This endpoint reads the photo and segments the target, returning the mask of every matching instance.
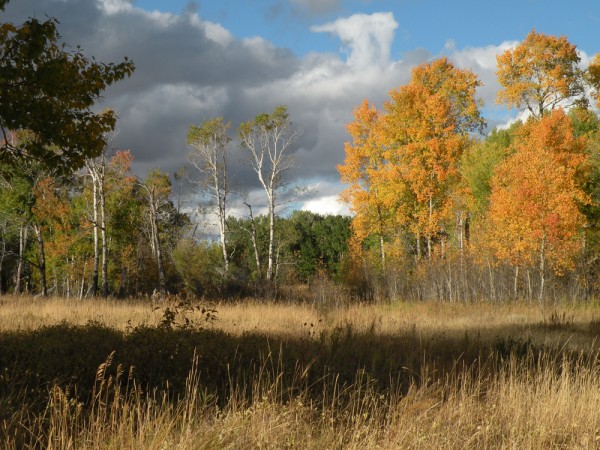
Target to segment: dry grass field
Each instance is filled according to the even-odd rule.
[[[545,307],[520,303],[502,304],[398,303],[331,308],[254,301],[216,304],[216,320],[206,321],[201,309],[145,301],[44,299],[3,296],[0,300],[0,437],[5,448],[103,448],[168,449],[229,448],[358,448],[600,448],[600,369],[597,338],[600,333],[600,306],[592,304]]]

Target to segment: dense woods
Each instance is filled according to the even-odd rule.
[[[4,293],[39,293],[81,298],[175,293],[190,296],[258,296],[298,298],[318,284],[360,300],[399,299],[488,300],[566,298],[579,301],[594,296],[598,286],[599,218],[597,182],[600,175],[598,119],[595,108],[600,82],[598,57],[583,70],[575,46],[565,39],[532,31],[522,43],[498,56],[499,103],[521,111],[520,121],[485,134],[484,106],[475,94],[481,83],[472,71],[456,67],[447,57],[429,61],[414,68],[410,82],[391,90],[381,109],[365,100],[354,109],[344,163],[337,167],[347,188],[340,197],[353,211],[353,217],[323,216],[304,211],[280,213],[293,188],[286,177],[292,167],[294,144],[300,132],[283,106],[241,124],[234,136],[225,118],[214,118],[190,127],[187,139],[191,151],[186,173],[193,187],[185,210],[173,191],[173,177],[156,167],[142,179],[132,171],[135,150],[116,150],[110,146],[110,132],[116,123],[114,112],[92,113],[90,108],[108,85],[133,73],[133,63],[101,64],[58,46],[55,20],[31,21],[19,27],[9,23],[2,26],[3,58],[1,122],[3,134],[0,189],[0,290]],[[266,214],[258,214],[245,193],[236,191],[228,165],[234,146],[239,146],[256,177],[256,187],[264,191]],[[217,226],[213,230],[198,229],[195,212],[200,205]],[[246,215],[230,215],[232,197],[247,207]],[[30,101],[28,96],[45,98],[43,103]]]

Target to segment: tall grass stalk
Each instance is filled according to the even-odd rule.
[[[522,359],[512,355],[505,360],[497,359],[498,371],[491,374],[472,367],[449,374],[442,380],[433,381],[425,368],[421,375],[430,382],[413,384],[405,394],[393,388],[382,393],[366,374],[359,375],[355,384],[342,386],[332,377],[324,383],[322,395],[316,399],[303,384],[302,371],[299,367],[293,385],[284,386],[280,363],[266,355],[261,369],[247,385],[234,383],[225,407],[218,407],[214,397],[203,392],[198,367],[195,363],[187,379],[185,396],[172,400],[166,393],[144,392],[132,378],[123,383],[124,372],[117,367],[113,375],[109,375],[110,358],[98,370],[92,406],[87,409],[75,401],[71,393],[54,386],[44,415],[29,421],[27,440],[18,442],[12,436],[6,436],[6,448],[94,449],[101,448],[115,449],[288,448],[436,448],[597,448],[600,444],[600,375],[596,364],[597,356],[565,358],[557,363],[553,355],[543,354],[536,357],[531,353]]]
[[[82,326],[90,320],[118,330],[121,336],[132,336],[149,347],[143,355],[160,354],[162,344],[211,343],[216,354],[207,356],[208,347],[197,346],[192,362],[188,353],[180,380],[192,363],[183,390],[141,385],[137,368],[119,365],[119,354],[111,353],[92,376],[100,358],[91,365],[88,390],[83,396],[82,386],[59,379],[43,385],[24,385],[10,367],[0,367],[0,447],[9,449],[32,448],[67,449],[212,449],[297,448],[302,449],[437,448],[600,448],[600,357],[597,346],[599,308],[595,305],[563,305],[559,311],[545,311],[526,305],[407,303],[392,305],[349,305],[340,309],[320,309],[299,305],[263,304],[255,302],[217,306],[216,333],[206,333],[210,340],[189,340],[194,330],[143,329],[136,335],[129,327],[158,327],[162,318],[143,302],[91,301],[81,305],[65,299],[37,300],[11,296],[0,303],[0,330],[7,343],[19,342],[30,347],[9,349],[15,354],[23,350],[37,355],[27,337],[40,329],[63,321]],[[231,368],[221,380],[207,379],[208,368],[202,364],[224,364]],[[228,355],[215,351],[229,337],[245,355]],[[73,336],[82,336],[91,343],[106,330],[89,326],[86,334],[77,329]],[[53,339],[51,344],[61,349],[63,335],[40,333]],[[148,370],[160,369],[165,359],[156,358]],[[402,367],[388,375],[372,368]],[[258,361],[248,354],[253,349],[260,349]],[[296,359],[304,351],[311,352],[302,362]],[[31,366],[61,369],[59,364]],[[282,343],[264,347],[264,341]],[[60,358],[80,356],[65,353]],[[403,361],[396,366],[388,360]],[[253,363],[244,368],[242,361]],[[354,367],[348,361],[361,362]]]

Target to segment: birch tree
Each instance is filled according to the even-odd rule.
[[[251,165],[266,195],[268,204],[269,232],[269,238],[266,280],[269,285],[274,279],[275,218],[279,197],[286,185],[285,174],[293,166],[293,159],[290,153],[299,133],[290,120],[286,106],[278,106],[271,114],[265,113],[259,114],[252,120],[241,124],[238,131],[242,147],[248,152]]]
[[[102,244],[101,257],[102,264],[101,269],[101,295],[104,297],[108,296],[108,270],[106,216],[106,191],[105,187],[106,165],[106,148],[99,158],[87,160],[86,165],[88,172],[92,179],[92,186],[93,190],[92,197],[93,215],[92,219],[93,233],[94,261],[92,283],[91,291],[93,296],[97,295],[98,289],[98,273],[100,257],[98,233],[100,231]]]
[[[138,184],[142,189],[146,201],[149,226],[149,237],[152,254],[157,264],[159,281],[159,292],[164,295],[167,293],[163,251],[159,231],[159,218],[161,213],[169,203],[169,196],[171,192],[171,183],[167,175],[158,170],[152,170],[148,175],[145,181]]]
[[[194,181],[201,195],[208,197],[209,206],[217,216],[219,233],[225,274],[229,273],[229,258],[226,235],[227,227],[226,221],[227,215],[227,203],[229,192],[228,175],[227,171],[228,167],[229,144],[232,140],[228,135],[229,123],[224,123],[222,118],[216,118],[204,122],[198,126],[191,125],[187,137],[187,143],[194,148],[188,158],[190,163],[199,175]]]

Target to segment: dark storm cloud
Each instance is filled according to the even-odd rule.
[[[32,16],[42,19],[47,16],[58,18],[62,40],[72,46],[81,45],[85,54],[103,62],[120,62],[125,55],[134,61],[137,69],[131,79],[120,82],[106,91],[103,105],[116,109],[120,119],[115,145],[133,149],[138,168],[143,172],[156,165],[171,173],[184,163],[188,149],[184,142],[189,125],[221,114],[236,124],[261,112],[260,105],[240,105],[241,91],[292,76],[300,62],[289,50],[277,48],[260,38],[241,41],[234,39],[219,25],[201,21],[192,11],[179,15],[151,14],[115,1],[96,2],[88,0],[21,0],[11,2],[6,12],[6,20],[20,22]]]
[[[344,61],[336,54],[313,53],[301,58],[260,38],[238,40],[218,24],[205,21],[191,8],[178,15],[146,12],[122,0],[13,0],[6,9],[5,19],[19,22],[30,16],[43,18],[47,15],[60,19],[59,29],[66,43],[82,46],[85,54],[103,62],[120,62],[125,55],[134,61],[137,69],[131,79],[118,83],[107,90],[103,104],[98,108],[111,107],[119,114],[118,133],[113,144],[118,148],[130,148],[136,159],[135,171],[142,176],[153,166],[173,173],[184,164],[189,150],[185,142],[188,126],[220,115],[232,123],[232,135],[239,124],[263,112],[271,112],[277,105],[287,105],[292,120],[303,132],[295,147],[296,165],[290,175],[292,184],[324,185],[317,180],[325,180],[326,192],[312,194],[315,198],[322,195],[332,198],[339,175],[336,168],[344,159],[343,142],[348,139],[344,126],[352,119],[352,109],[366,97],[380,107],[390,89],[408,82],[411,68],[432,56],[426,50],[418,50],[404,56],[402,61],[389,61],[389,51],[397,24],[391,14],[373,16],[359,15],[314,28],[340,37],[347,47],[348,58]],[[235,156],[231,158],[235,184],[240,190],[251,191],[257,188],[256,176],[247,166],[247,160],[234,140]],[[472,59],[480,61],[483,67],[495,50],[491,47],[482,54],[473,51],[464,55],[456,51],[452,55],[467,67]],[[298,2],[308,8],[318,8],[317,1]],[[328,1],[326,6],[335,7],[337,1]],[[252,199],[261,198],[255,192]]]

